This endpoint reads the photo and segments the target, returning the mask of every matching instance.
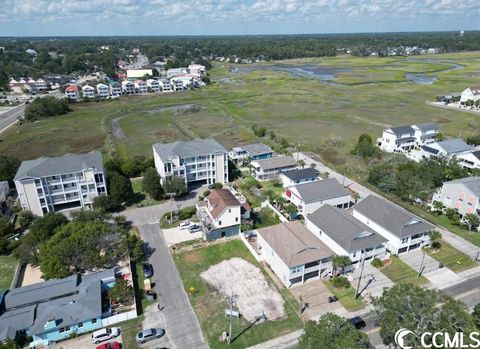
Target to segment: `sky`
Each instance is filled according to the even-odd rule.
[[[0,36],[88,36],[121,35],[239,35],[272,34],[345,33],[366,32],[433,31],[480,30],[480,0],[330,0],[0,0]]]

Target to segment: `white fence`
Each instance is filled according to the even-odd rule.
[[[286,223],[289,222],[287,218],[286,218],[272,205],[271,204],[268,200],[266,200],[261,203],[261,207],[267,207],[274,211],[277,216],[278,216],[281,221],[282,222]]]
[[[240,235],[240,238],[244,243],[247,248],[258,262],[263,261],[263,260],[262,256],[257,253],[257,252],[249,242],[245,236],[246,233],[249,233],[247,232],[242,232],[238,235]]]
[[[126,321],[132,319],[136,318],[138,316],[137,313],[136,309],[131,310],[131,311],[114,315],[107,318],[102,319],[102,325],[103,327]]]

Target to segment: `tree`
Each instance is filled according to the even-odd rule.
[[[119,205],[121,205],[125,202],[129,200],[133,194],[133,190],[129,178],[120,174],[116,172],[109,172],[107,175],[109,186],[109,195],[111,199]]]
[[[332,270],[333,275],[337,275],[337,269],[340,269],[340,274],[342,274],[344,270],[344,268],[352,264],[351,260],[348,256],[344,256],[336,255],[332,257],[332,262],[333,272]]]
[[[313,162],[310,164],[310,167],[314,169],[317,167],[317,164]]]
[[[165,193],[172,195],[176,197],[184,195],[187,193],[187,187],[185,182],[183,178],[178,176],[170,176],[166,178],[164,187]]]
[[[304,160],[301,159],[297,161],[297,163],[302,169],[304,168],[306,164]]]
[[[112,301],[125,305],[129,305],[133,303],[134,295],[134,291],[132,287],[128,285],[127,281],[122,278],[117,278],[113,287],[109,289],[108,294]]]
[[[432,242],[432,249],[438,249],[441,247],[441,243],[440,241],[442,237],[441,233],[439,231],[435,230],[432,230],[428,232],[430,238]]]
[[[18,215],[18,222],[20,226],[24,229],[27,229],[33,221],[34,221],[35,217],[31,211],[27,210],[22,210]]]
[[[17,171],[20,166],[21,162],[17,159],[13,157],[0,155],[0,181],[9,181],[11,184],[15,176]]]
[[[468,226],[469,231],[471,231],[473,227],[478,227],[480,223],[480,219],[477,215],[472,213],[467,213],[469,214],[465,214],[464,219]]]
[[[149,168],[145,170],[143,177],[142,189],[145,193],[149,194],[153,199],[160,200],[164,194],[160,182],[160,177],[157,172],[155,168]]]
[[[409,284],[398,284],[388,289],[385,289],[381,297],[373,298],[372,302],[377,320],[380,327],[380,335],[383,341],[387,345],[395,345],[394,341],[395,333],[401,328],[405,328],[412,331],[418,335],[427,331],[433,333],[439,331],[445,331],[453,335],[458,331],[469,333],[475,329],[475,324],[473,318],[466,310],[464,304],[436,290],[426,289]],[[405,336],[405,344],[417,348],[423,348],[419,342],[419,336]]]
[[[439,201],[434,201],[432,205],[435,213],[437,215],[441,215],[439,214],[443,213],[443,210],[445,207],[443,203]]]
[[[110,196],[102,195],[103,196],[98,196],[94,198],[93,203],[93,208],[103,213],[110,212],[114,212],[119,206],[118,202],[115,202]]]
[[[478,303],[474,306],[473,310],[472,315],[476,324],[479,329],[480,327],[480,303]]]
[[[311,321],[307,322],[304,332],[300,338],[297,348],[300,349],[344,349],[348,348],[363,349],[368,349],[372,348],[369,342],[368,337],[365,333],[358,331],[351,322],[333,313],[328,313],[321,316],[318,322]]]
[[[59,99],[52,97],[48,96],[43,98],[38,98],[28,105],[25,110],[24,115],[25,120],[30,121],[36,121],[43,118],[55,116],[65,114],[69,112],[70,108],[66,99]]]
[[[355,155],[361,156],[364,160],[371,157],[375,157],[379,158],[381,156],[381,152],[379,148],[373,143],[373,140],[371,136],[367,134],[363,134],[359,136],[359,138],[357,144],[351,153]]]
[[[15,228],[14,224],[9,221],[6,217],[0,216],[0,237],[4,237],[6,238],[14,234],[15,230]]]

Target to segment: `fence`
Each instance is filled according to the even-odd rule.
[[[136,309],[131,310],[131,311],[114,315],[107,318],[102,319],[102,325],[103,327],[126,321],[132,319],[136,318],[138,316],[137,313]]]
[[[262,202],[261,206],[263,207],[267,207],[274,211],[274,212],[279,218],[281,222],[287,223],[288,221],[288,219],[283,216],[268,200],[266,200]]]
[[[242,232],[238,235],[240,235],[240,238],[244,243],[247,248],[257,261],[259,262],[263,261],[263,260],[262,256],[257,253],[257,252],[250,243],[245,236],[245,234],[252,232],[250,231],[248,232]]]

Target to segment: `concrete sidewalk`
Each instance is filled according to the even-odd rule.
[[[363,290],[362,295],[364,298],[368,298],[371,296],[377,297],[382,295],[384,288],[391,288],[394,284],[386,275],[376,268],[372,267],[370,263],[372,261],[367,261],[364,266],[363,277],[360,285],[360,289]],[[360,276],[361,268],[356,268],[353,273],[353,281],[352,283],[355,288]]]

